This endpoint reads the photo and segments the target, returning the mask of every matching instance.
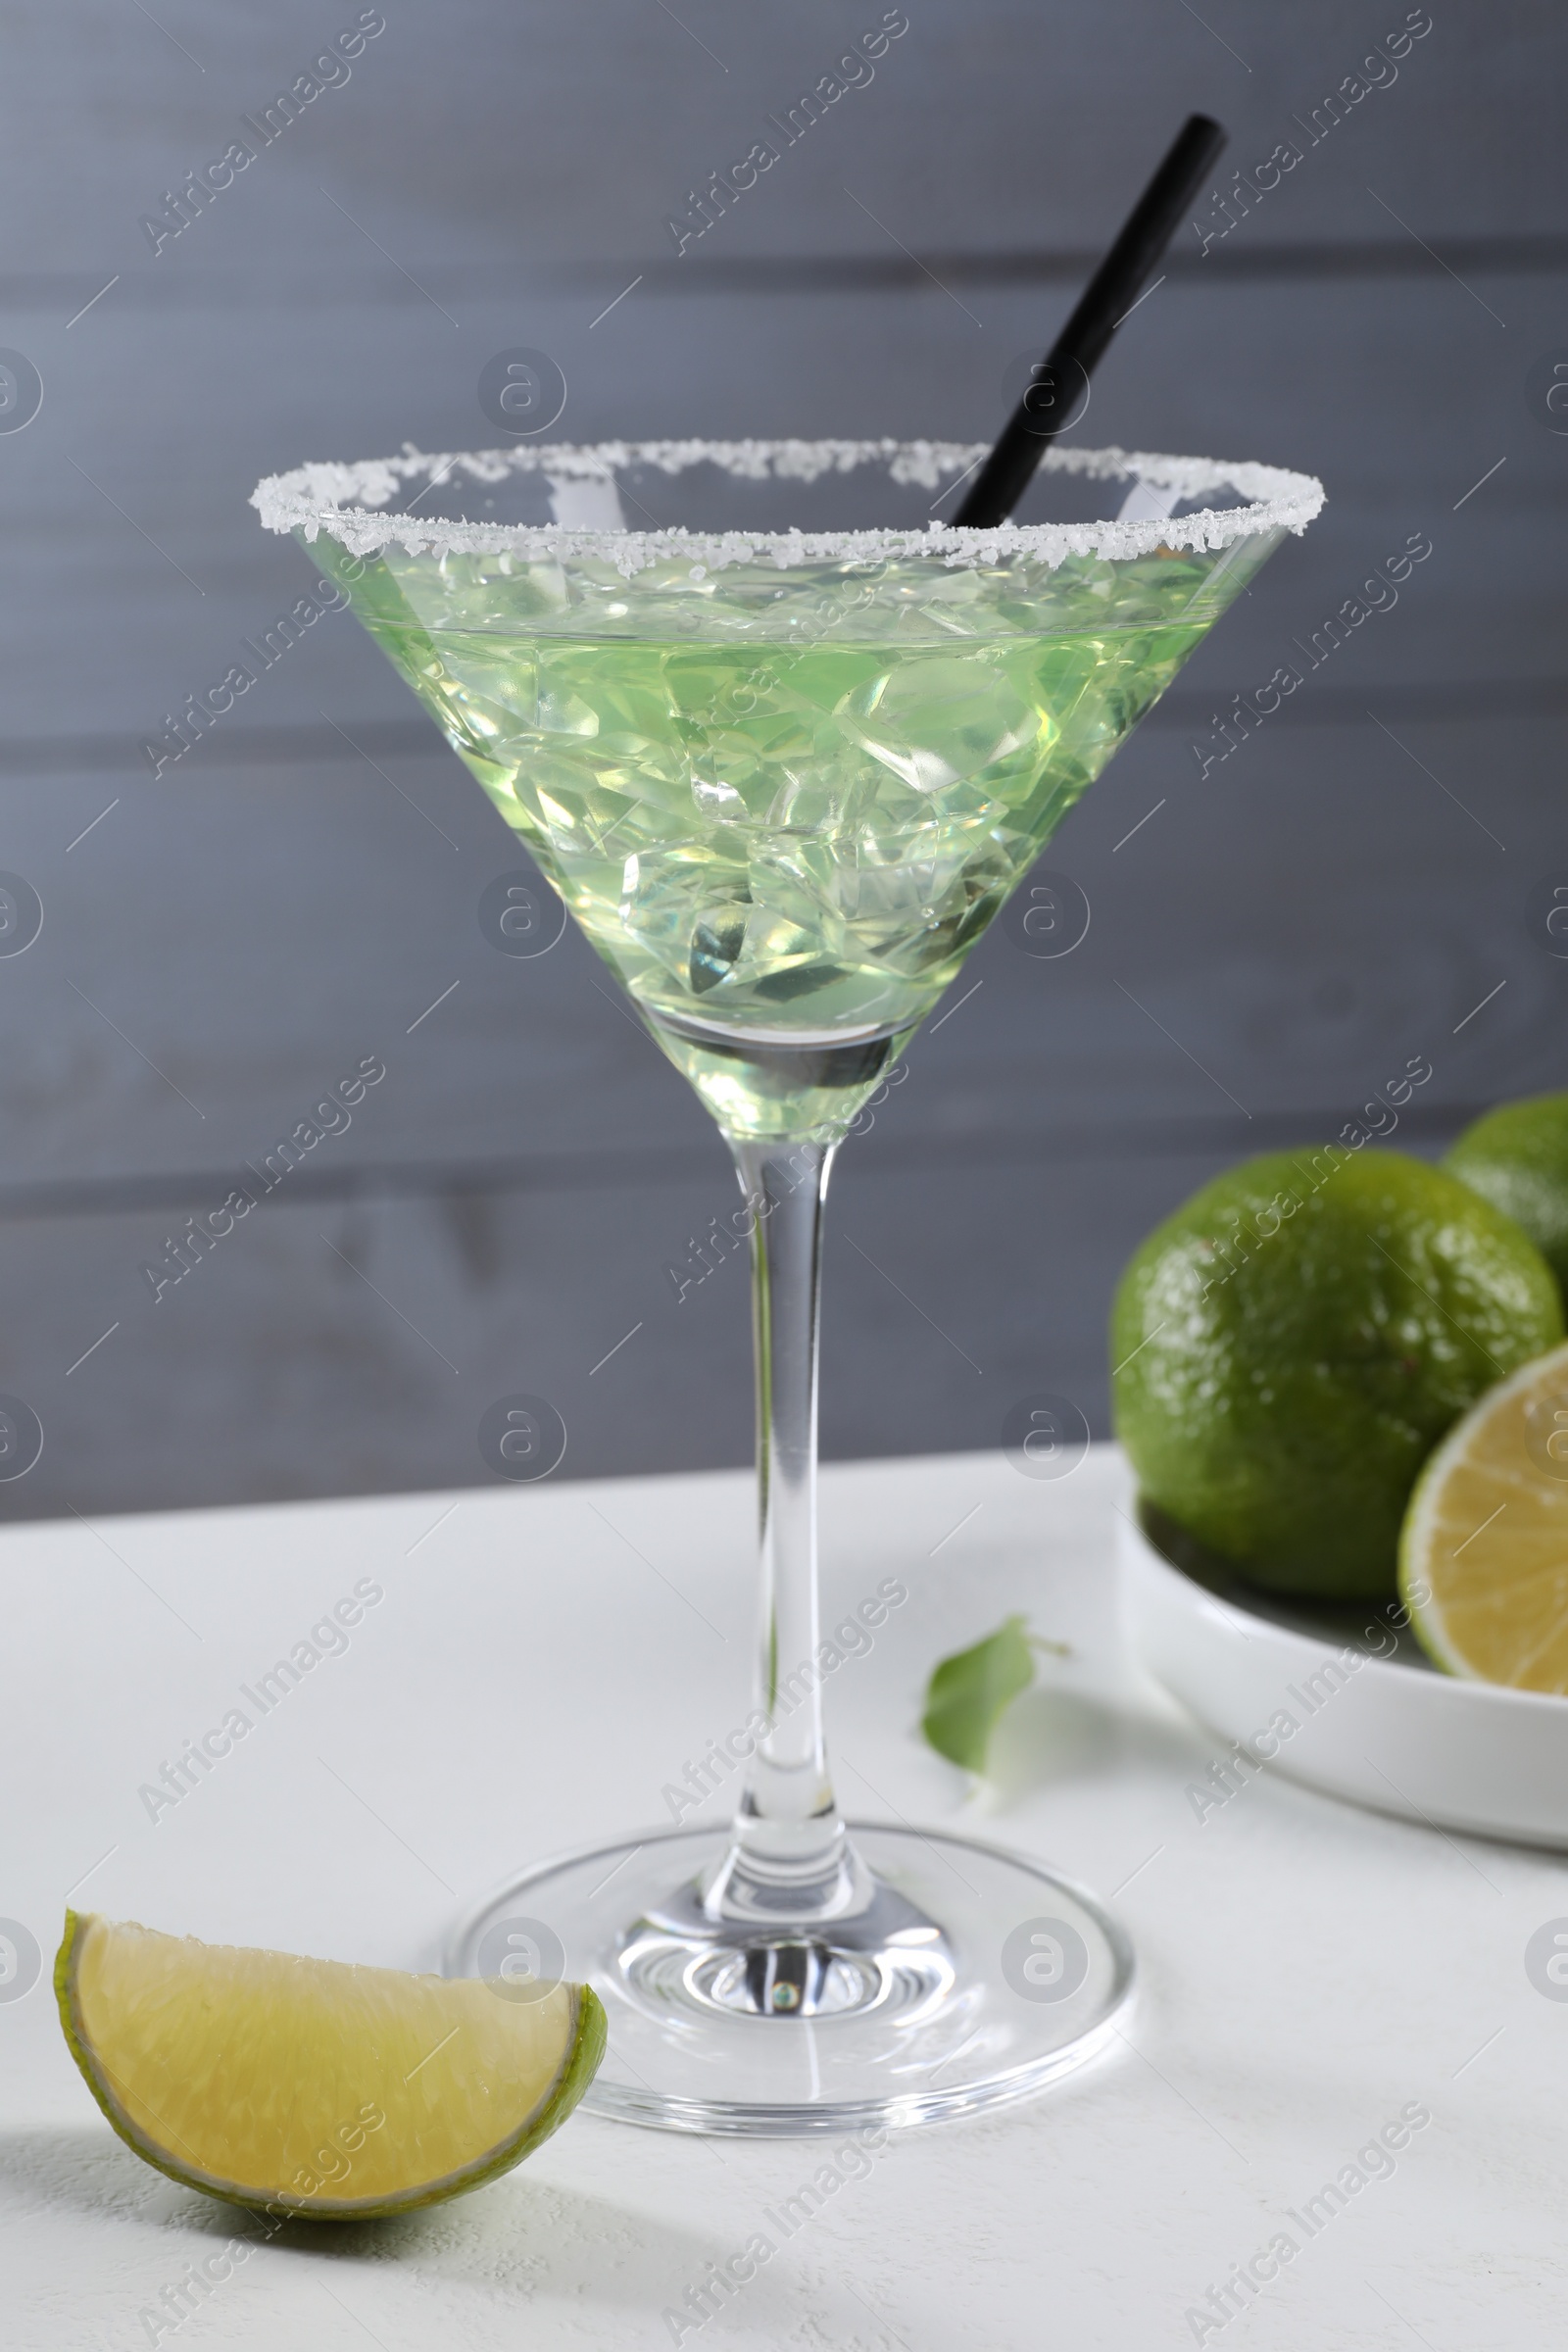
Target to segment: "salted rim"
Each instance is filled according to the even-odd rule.
[[[400,455],[349,463],[317,462],[262,480],[250,498],[266,528],[314,540],[323,528],[352,555],[368,556],[394,542],[413,554],[517,554],[528,560],[587,559],[609,563],[626,576],[656,564],[694,558],[709,569],[760,561],[779,566],[922,557],[973,567],[1019,555],[1054,567],[1073,555],[1124,561],[1164,549],[1218,550],[1248,536],[1281,528],[1299,535],[1323,507],[1325,493],[1317,478],[1266,465],[1047,444],[1044,469],[1095,478],[1139,479],[1193,499],[1229,487],[1252,503],[1166,517],[962,529],[933,520],[924,529],[702,533],[679,526],[647,531],[443,520],[384,510],[403,484],[423,473],[440,482],[460,468],[477,483],[497,483],[513,473],[541,472],[564,483],[602,480],[630,466],[650,465],[671,475],[706,461],[740,478],[810,480],[871,462],[885,463],[894,481],[935,488],[944,476],[969,472],[987,453],[989,444],[834,440],[530,443],[479,452],[425,453],[407,443]]]

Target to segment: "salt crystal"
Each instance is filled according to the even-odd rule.
[[[417,516],[393,507],[399,491],[419,478],[429,489],[459,471],[477,483],[499,484],[510,474],[542,473],[552,485],[597,482],[630,467],[649,465],[672,475],[704,463],[742,480],[813,480],[879,464],[895,483],[934,487],[945,477],[967,473],[987,453],[987,445],[883,439],[517,445],[506,450],[436,454],[406,445],[401,455],[347,464],[316,463],[260,482],[251,499],[267,528],[314,541],[323,529],[353,556],[369,556],[393,544],[413,555],[511,554],[524,562],[608,561],[627,580],[643,569],[692,559],[690,577],[766,560],[779,568],[938,558],[945,567],[974,567],[1016,557],[1055,568],[1072,556],[1119,562],[1169,550],[1218,551],[1247,536],[1274,530],[1303,531],[1325,503],[1321,484],[1311,476],[1259,464],[1047,445],[1043,471],[1147,485],[1176,502],[1231,492],[1242,502],[1180,514],[1073,524],[1012,524],[979,530],[933,522],[922,529],[693,533],[679,526],[652,531],[584,528],[570,523],[506,525]]]

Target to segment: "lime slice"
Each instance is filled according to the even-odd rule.
[[[605,2052],[605,2012],[588,1986],[438,1978],[217,1945],[69,1912],[54,1977],[66,2040],[111,2125],[142,2158],[178,2181],[235,2203],[313,2218],[369,2219],[431,2204],[484,2183],[518,2163],[570,2115]]]
[[[1436,1448],[1414,1488],[1400,1542],[1400,1586],[1414,1629],[1433,1661],[1451,1674],[1545,1692],[1568,1692],[1568,1346],[1531,1361],[1486,1393]]]

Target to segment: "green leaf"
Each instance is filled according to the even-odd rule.
[[[940,1662],[930,1676],[922,1724],[923,1735],[937,1751],[967,1770],[982,1774],[993,1730],[1005,1707],[1032,1683],[1036,1667],[1025,1618],[1015,1614],[988,1639]]]

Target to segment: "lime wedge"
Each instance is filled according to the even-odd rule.
[[[1568,1348],[1560,1348],[1528,1363],[1486,1393],[1438,1446],[1414,1488],[1400,1541],[1400,1586],[1415,1633],[1434,1661],[1451,1674],[1541,1691],[1568,1693]]]
[[[112,2127],[145,2160],[180,2182],[235,2203],[313,2218],[369,2219],[431,2204],[482,2184],[521,2161],[566,2119],[591,2081],[606,2047],[605,2012],[586,1985],[450,1980],[200,1942],[69,1911],[54,1977],[67,2042]]]

